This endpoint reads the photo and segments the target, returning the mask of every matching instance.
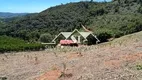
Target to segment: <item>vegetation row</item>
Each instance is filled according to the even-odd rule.
[[[16,38],[14,38],[6,36],[0,36],[0,53],[6,52],[17,51],[37,51],[45,49],[44,47],[45,46],[38,43],[30,43],[26,42],[23,40]]]

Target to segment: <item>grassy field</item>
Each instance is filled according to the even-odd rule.
[[[16,51],[29,51],[27,50],[31,51],[35,51],[33,50],[37,51],[41,49],[44,49],[44,46],[40,44],[36,43],[30,43],[26,42],[23,40],[16,38],[14,38],[6,36],[0,36],[0,51],[1,53],[5,52]]]

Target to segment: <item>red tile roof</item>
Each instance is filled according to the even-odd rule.
[[[75,43],[71,40],[60,40],[60,44],[72,44]]]

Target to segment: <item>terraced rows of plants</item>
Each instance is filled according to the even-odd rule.
[[[16,38],[14,38],[6,36],[0,36],[0,53],[6,52],[17,51],[34,51],[43,50],[44,49],[44,45],[37,43],[29,43],[23,40]]]

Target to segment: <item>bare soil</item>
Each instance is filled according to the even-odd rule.
[[[141,66],[142,62],[142,41],[132,42],[130,40],[129,44],[114,44],[114,45],[109,43],[96,45],[94,46],[82,46],[74,48],[53,49],[48,49],[44,51],[32,52],[26,52],[10,53],[0,54],[0,77],[7,77],[8,80],[142,80],[142,70],[138,70],[136,69],[136,65],[140,64]]]

